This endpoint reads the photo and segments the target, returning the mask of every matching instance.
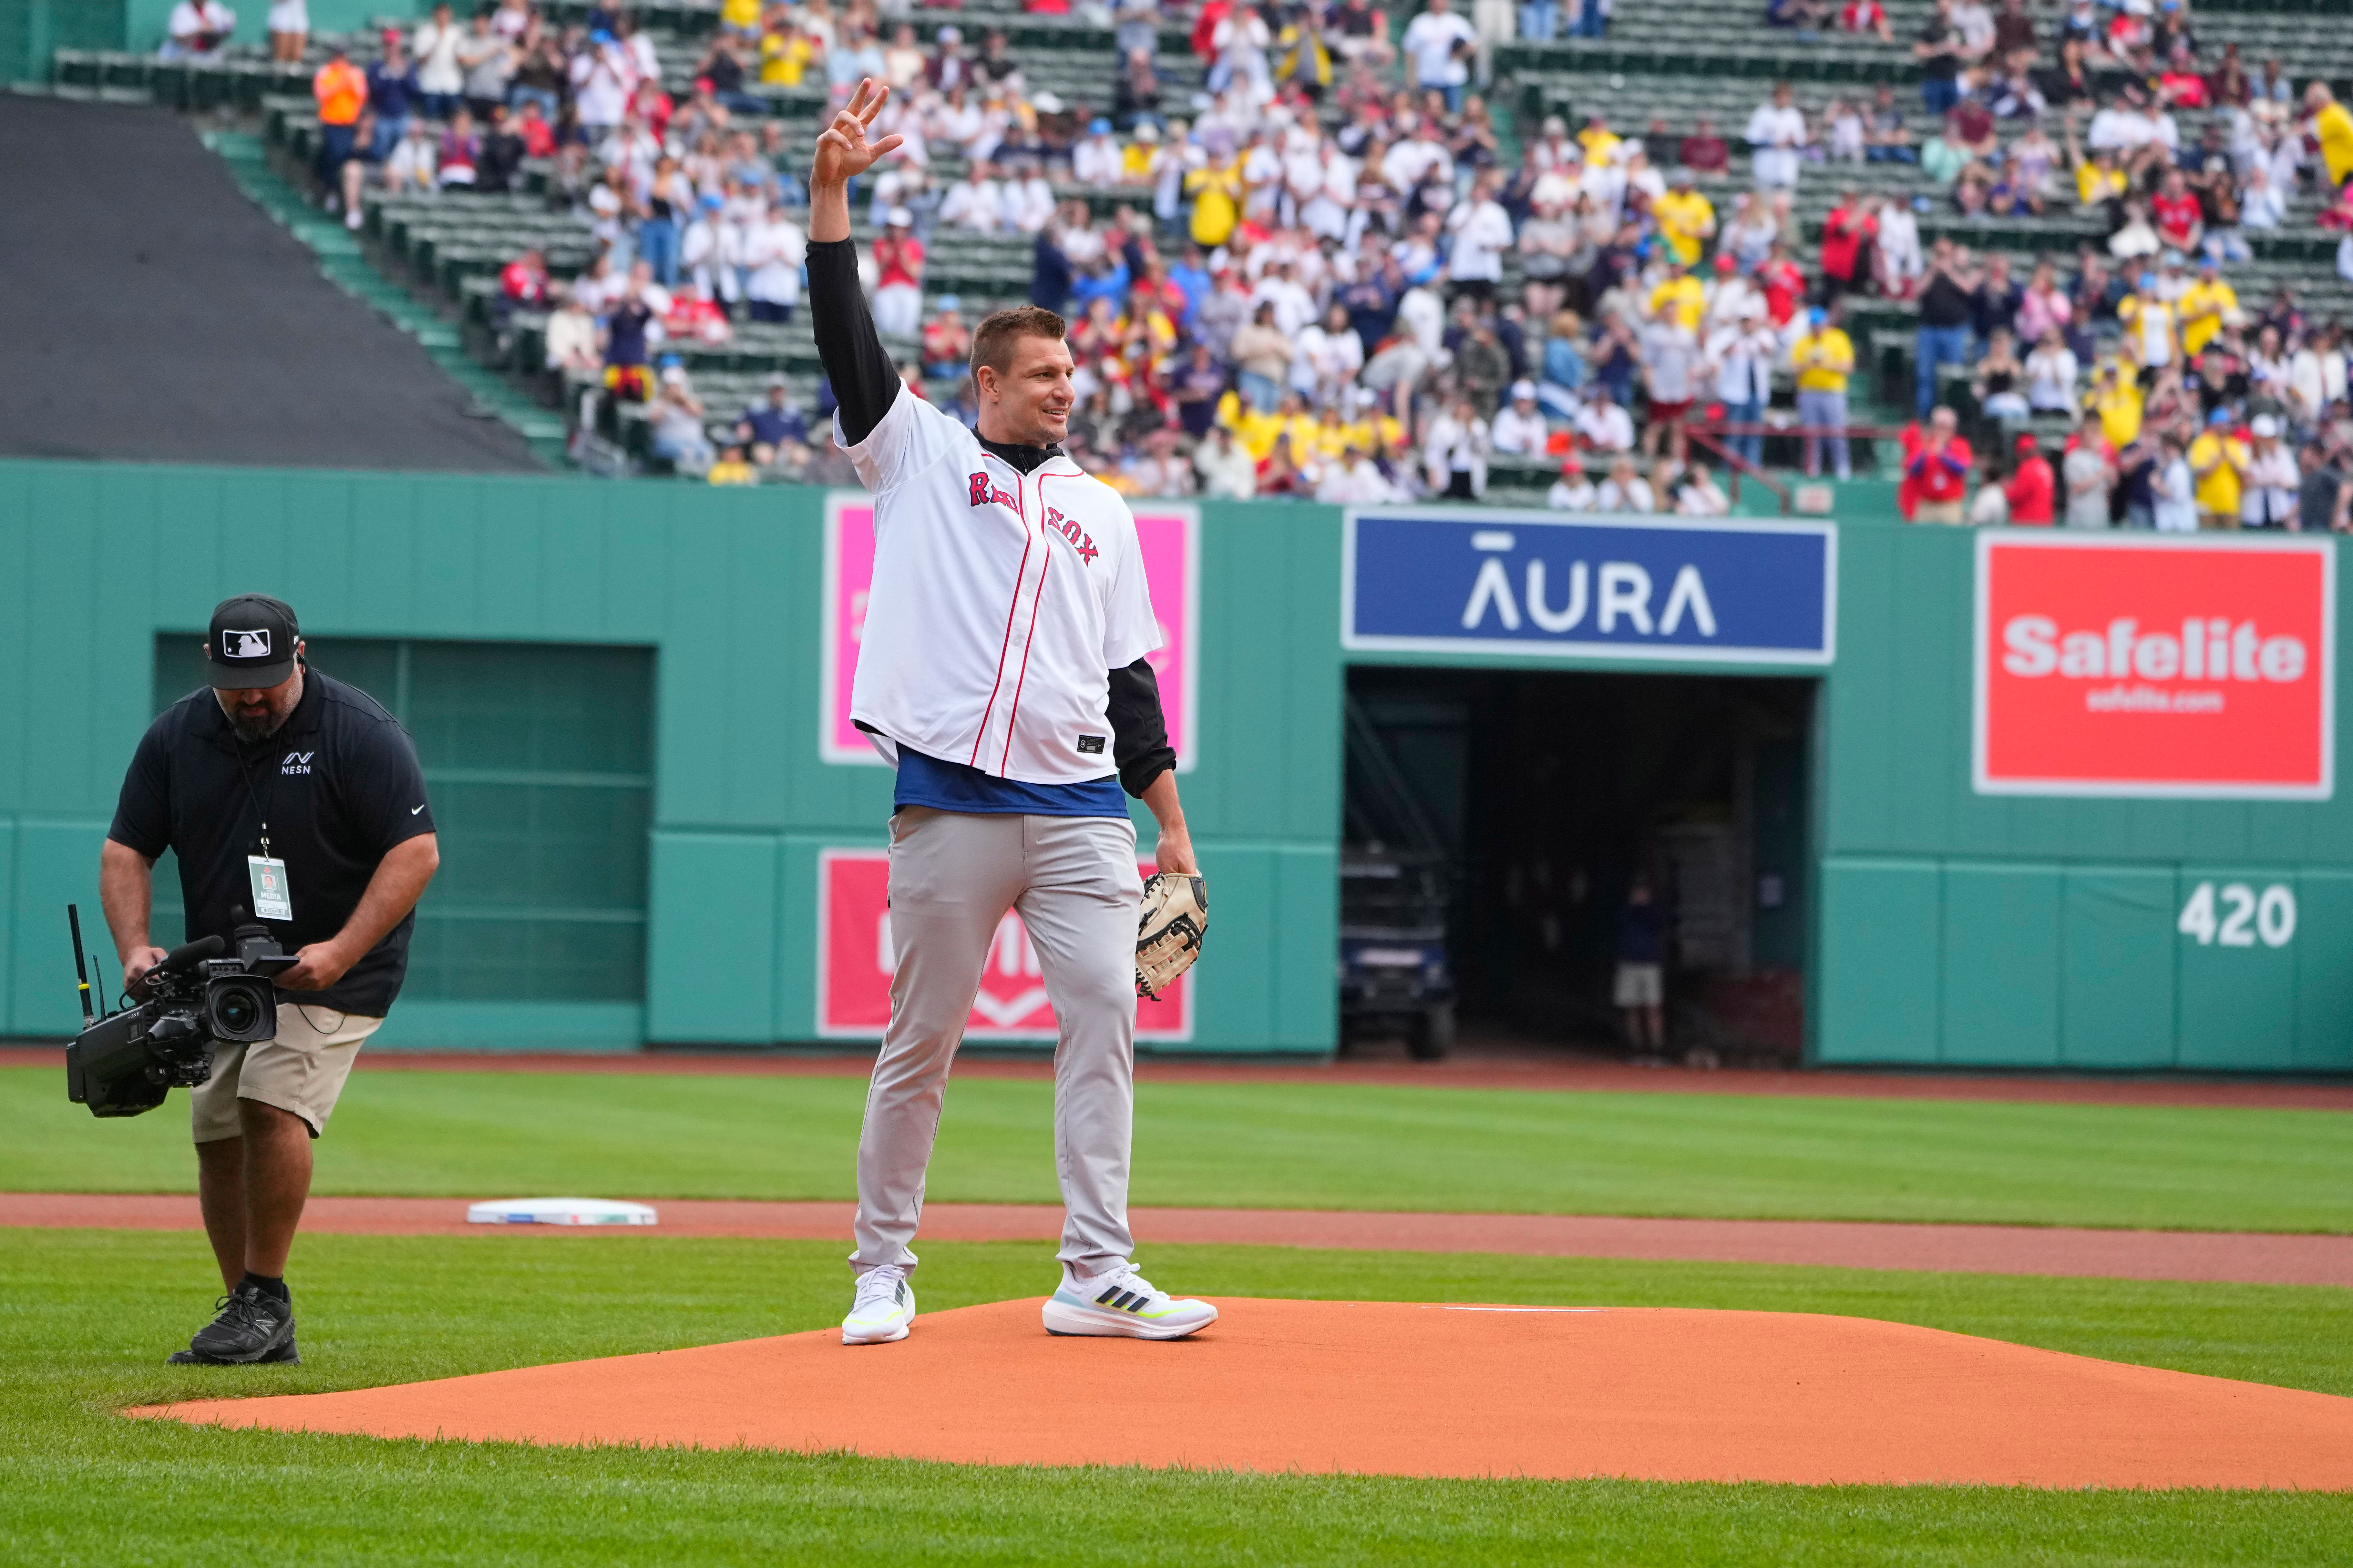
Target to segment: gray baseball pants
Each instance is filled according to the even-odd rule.
[[[1132,1140],[1134,952],[1142,883],[1136,864],[1134,827],[1123,818],[965,814],[907,806],[892,817],[888,891],[896,958],[891,1016],[871,1080],[859,1150],[855,1270],[892,1264],[909,1268],[949,1069],[969,1016],[999,922],[1009,909],[1019,910],[1060,1026],[1055,1062],[1055,1144],[1058,1176],[1067,1212],[1059,1258],[1080,1274],[1095,1274],[1130,1259],[1133,1247],[1126,1206]]]

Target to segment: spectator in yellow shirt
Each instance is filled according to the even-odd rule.
[[[799,86],[817,52],[808,37],[787,20],[773,26],[762,36],[760,46],[760,79],[763,82],[791,86]]]
[[[1669,191],[1652,202],[1651,209],[1662,234],[1678,262],[1688,268],[1702,259],[1705,241],[1714,237],[1717,228],[1716,213],[1708,199],[1694,188],[1694,174],[1687,168],[1678,168],[1673,172]]]
[[[1153,184],[1159,146],[1159,131],[1150,121],[1143,121],[1135,126],[1132,139],[1122,153],[1121,183],[1129,186]]]
[[[2179,317],[2181,345],[2185,358],[2195,358],[2224,326],[2224,312],[2237,310],[2240,303],[2232,287],[2220,277],[2218,262],[2210,255],[2201,261],[2199,277],[2181,296],[2175,307]]]
[[[2087,159],[2078,153],[2074,171],[2080,205],[2086,208],[2097,207],[2124,195],[2129,188],[2129,179],[2112,149],[2102,149]],[[2073,132],[2070,126],[2071,152]]]
[[[1355,443],[1351,428],[1337,404],[1326,404],[1316,424],[1311,448],[1319,458],[1327,461],[1337,460]]]
[[[1405,426],[1395,415],[1383,411],[1377,403],[1366,409],[1363,417],[1350,427],[1350,441],[1368,453],[1394,453],[1403,449],[1406,440]]]
[[[1683,262],[1671,254],[1668,258],[1667,275],[1651,291],[1646,302],[1646,315],[1657,320],[1672,308],[1680,325],[1696,333],[1705,305],[1704,290],[1699,280],[1687,275]]]
[[[1191,238],[1207,251],[1223,246],[1237,226],[1245,179],[1230,154],[1221,152],[1212,153],[1208,166],[1189,172],[1184,179],[1184,191],[1195,200],[1190,227]]]
[[[719,459],[712,465],[706,475],[707,482],[712,485],[750,486],[757,483],[756,470],[746,460],[741,446],[730,445],[724,447]]]
[[[1799,426],[1813,432],[1803,438],[1805,469],[1810,477],[1819,476],[1821,443],[1828,438],[1834,475],[1842,480],[1852,477],[1850,443],[1844,434],[1823,436],[1819,432],[1843,431],[1848,422],[1848,385],[1855,363],[1852,341],[1831,311],[1817,307],[1808,311],[1806,327],[1791,346],[1791,358],[1796,375]]]
[[[2189,450],[2188,458],[2195,482],[2195,497],[2202,529],[2235,529],[2239,524],[2243,473],[2251,458],[2247,447],[2234,437],[2231,429],[2232,416],[2227,409],[2216,409]]]
[[[2137,438],[2142,423],[2144,398],[2136,379],[2125,374],[2123,366],[2113,359],[2103,362],[2096,384],[2086,403],[2099,416],[2105,437],[2113,449],[2121,451]]]
[[[2335,100],[2332,89],[2324,81],[2315,80],[2307,87],[2305,104],[2313,116],[2313,131],[2331,184],[2341,186],[2353,175],[2353,114]]]
[[[1295,462],[1304,470],[1316,466],[1323,432],[1318,417],[1307,408],[1304,399],[1295,392],[1283,397],[1280,410],[1283,424],[1282,433],[1289,437],[1291,452]]]
[[[1263,462],[1271,453],[1278,437],[1284,433],[1288,422],[1283,414],[1261,411],[1244,402],[1230,389],[1222,395],[1218,405],[1217,423],[1233,433],[1237,444],[1248,453],[1253,463]]]
[[[1583,149],[1588,161],[1598,165],[1606,165],[1613,162],[1622,140],[1609,131],[1603,115],[1594,114],[1588,117],[1586,125],[1576,139]]]

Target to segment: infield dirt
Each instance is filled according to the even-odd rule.
[[[907,1342],[846,1350],[836,1330],[341,1393],[186,1402],[128,1414],[219,1426],[407,1437],[829,1451],[979,1464],[1082,1464],[1421,1476],[2075,1487],[2353,1489],[2353,1399],[2096,1360],[1877,1320],[1799,1313],[1340,1303],[1233,1298],[1203,1336],[1172,1343],[1050,1338],[1032,1299],[923,1315]]]

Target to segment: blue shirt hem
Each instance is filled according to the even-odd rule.
[[[1039,784],[997,777],[974,768],[929,756],[900,745],[893,807],[917,806],[951,812],[982,815],[1025,815],[1128,819],[1128,809],[1115,773],[1093,781],[1070,784]]]

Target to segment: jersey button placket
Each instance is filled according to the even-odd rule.
[[[1038,581],[1033,589],[1026,582],[1017,584],[1017,591],[1028,588],[1018,658],[1009,658],[1012,678],[1011,701],[1007,706],[1004,735],[995,771],[1004,777],[1009,767],[1029,658],[1041,605],[1044,580],[1050,567],[1052,549],[1044,522],[1042,468],[1018,476],[1017,488],[1022,498],[1021,513],[1026,531],[1037,550]]]

